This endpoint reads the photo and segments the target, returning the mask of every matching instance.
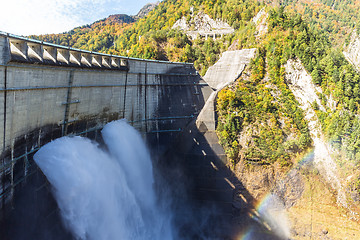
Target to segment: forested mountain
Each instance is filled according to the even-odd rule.
[[[87,50],[107,53],[118,54],[119,52],[114,50],[114,41],[128,28],[136,21],[144,17],[158,5],[158,3],[146,4],[135,16],[131,16],[124,14],[119,14],[111,15],[104,19],[99,20],[94,23],[75,28],[71,31],[60,34],[47,34],[38,36],[32,35],[29,37],[35,39],[70,47]]]
[[[85,25],[74,29],[68,32],[60,34],[51,34],[36,36],[29,36],[31,38],[65,46],[69,46],[75,48],[106,53],[115,53],[113,43],[117,36],[121,35],[126,28],[130,27],[135,20],[131,17],[127,15],[118,14],[120,15],[112,15],[105,19],[95,22],[90,25]]]
[[[295,12],[301,14],[304,20],[306,20],[314,29],[318,29],[326,33],[330,33],[332,40],[336,43],[343,43],[343,38],[353,29],[359,26],[360,9],[360,5],[359,1],[355,1],[321,0],[313,1],[296,0],[292,1],[284,1],[284,4],[289,12]]]

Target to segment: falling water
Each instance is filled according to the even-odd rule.
[[[102,239],[106,240],[121,239],[172,239],[171,218],[170,214],[158,206],[153,186],[154,180],[150,155],[139,133],[123,120],[108,123],[101,132],[108,151],[101,149],[98,144],[86,138],[80,137],[64,137],[56,140],[46,145],[39,150],[34,157],[36,162],[51,184],[65,224],[72,233],[76,239],[82,239],[95,240]]]

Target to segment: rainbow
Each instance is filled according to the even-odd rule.
[[[271,193],[266,194],[261,200],[256,202],[254,206],[254,214],[251,215],[252,218],[261,224],[265,224],[265,227],[271,230],[269,226],[266,226],[266,223],[262,222],[260,218],[260,214],[265,212],[267,208],[272,200],[273,196]],[[313,160],[314,156],[314,151],[312,150],[306,154],[288,171],[287,176],[295,169],[299,169],[303,166],[309,163]],[[253,240],[256,233],[252,227],[248,227],[245,231],[239,233],[238,237],[235,239],[242,240]]]

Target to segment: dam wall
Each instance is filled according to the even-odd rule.
[[[196,118],[211,90],[198,74],[192,64],[166,62],[138,59],[98,53],[65,47],[28,39],[0,32],[0,153],[0,207],[4,216],[8,215],[8,205],[19,206],[12,203],[18,193],[27,183],[29,177],[38,174],[39,170],[32,160],[33,154],[42,146],[52,140],[62,136],[82,135],[95,140],[104,125],[110,121],[125,118],[140,131],[156,151],[162,151],[190,121]]]

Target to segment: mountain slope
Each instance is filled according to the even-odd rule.
[[[144,17],[158,5],[158,3],[145,5],[135,16],[131,16],[124,14],[115,14],[103,19],[97,21],[91,24],[75,28],[71,31],[60,34],[47,34],[38,36],[32,35],[29,37],[31,38],[48,42],[65,46],[68,46],[81,49],[106,53],[115,54],[119,54],[119,52],[114,50],[114,42],[116,38],[122,34],[124,30],[125,30],[138,20]]]

